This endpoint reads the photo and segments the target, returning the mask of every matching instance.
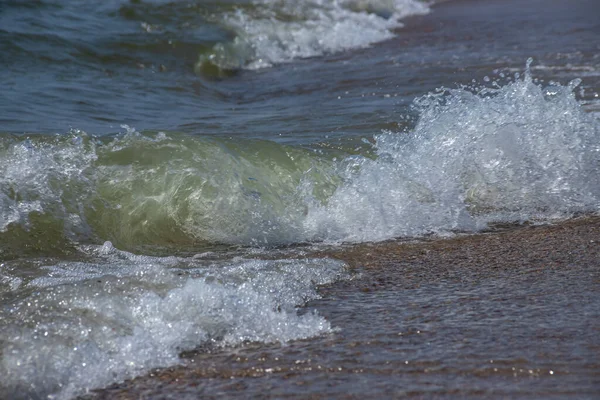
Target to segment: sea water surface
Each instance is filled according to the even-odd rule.
[[[8,0],[0,3],[0,371],[0,398],[71,398],[152,370],[181,363],[180,353],[206,346],[244,346],[250,343],[281,343],[335,333],[337,329],[317,311],[300,308],[320,295],[319,287],[357,278],[341,260],[301,256],[307,247],[482,232],[500,224],[543,223],[600,211],[600,29],[597,4],[592,0],[543,2],[378,0],[86,1],[43,0],[26,2]]]

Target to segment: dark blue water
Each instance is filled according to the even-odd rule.
[[[265,2],[262,13],[250,2],[111,1],[99,3],[50,1],[22,2],[4,1],[0,12],[1,66],[0,131],[12,133],[64,133],[76,128],[97,135],[121,132],[120,125],[127,124],[139,130],[167,130],[202,135],[258,137],[295,142],[299,140],[321,140],[327,135],[371,135],[382,127],[400,125],[407,105],[416,97],[443,85],[466,83],[507,67],[522,70],[526,57],[534,57],[539,68],[553,68],[539,76],[567,81],[575,77],[583,78],[590,99],[597,90],[598,25],[595,19],[597,5],[592,1],[560,3],[550,9],[534,0],[520,6],[518,19],[499,2],[491,2],[489,17],[484,20],[469,1],[453,7],[441,6],[445,13],[436,27],[411,19],[405,28],[375,14],[362,18],[355,16],[350,27],[343,25],[351,16],[352,0],[344,7],[325,9],[322,15],[311,15],[319,9],[312,3]],[[230,45],[240,37],[248,49],[235,48],[229,51],[236,62],[220,62],[228,68],[211,65],[202,69],[202,59],[218,53],[214,47]],[[388,8],[382,15],[426,12],[430,8],[414,1],[384,2],[372,1],[373,7]],[[229,21],[236,12],[249,21],[240,28],[237,20]],[[276,21],[268,28],[261,25],[269,12]],[[264,69],[252,63],[260,56],[267,58]],[[388,37],[392,39],[368,48],[359,48]],[[293,28],[298,32],[293,38],[281,33]],[[363,25],[364,34],[353,33]],[[276,48],[271,55],[262,48]],[[305,60],[302,54],[315,54]]]

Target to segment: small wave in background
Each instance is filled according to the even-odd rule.
[[[294,2],[275,0],[262,0],[219,17],[220,23],[235,34],[234,39],[228,42],[218,42],[211,51],[200,56],[197,66],[197,71],[210,71],[211,66],[223,70],[234,70],[242,68],[255,69],[269,67],[276,63],[288,62],[294,59],[311,57],[364,47],[393,37],[393,30],[402,26],[401,19],[411,15],[426,14],[429,10],[426,3],[413,0],[351,0],[333,1],[309,0]]]
[[[290,133],[294,140],[303,140],[298,131],[311,131],[314,138],[322,133],[323,119],[307,125],[305,108],[315,104],[315,98],[330,90],[300,78],[290,80],[287,72],[262,67],[277,66],[315,56],[336,54],[370,45],[394,37],[403,17],[429,12],[428,3],[414,0],[326,1],[150,1],[69,2],[58,0],[45,0],[27,3],[11,1],[0,4],[0,64],[6,77],[0,97],[0,133],[64,133],[73,128],[97,135],[117,133],[123,123],[141,130],[164,130],[217,135],[229,134],[271,139],[283,130]],[[258,77],[247,72],[257,68],[264,72],[264,82],[251,82]],[[339,128],[339,119],[333,118],[330,125]],[[316,75],[311,71],[309,81]]]

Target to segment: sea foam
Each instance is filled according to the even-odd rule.
[[[0,313],[2,340],[0,344],[0,398],[42,398],[66,399],[109,384],[144,373],[156,367],[164,367],[180,363],[179,353],[210,343],[215,346],[236,345],[247,342],[284,342],[332,332],[330,324],[315,312],[297,313],[296,307],[317,296],[316,285],[327,284],[347,276],[342,262],[324,259],[286,260],[237,260],[216,264],[206,264],[192,258],[138,256],[115,249],[109,242],[100,247],[92,246],[82,249],[94,258],[93,262],[64,262],[44,267],[46,274],[28,282],[20,299],[6,305]]]
[[[402,26],[401,19],[410,15],[425,14],[430,10],[425,3],[413,0],[346,0],[338,1],[316,0],[288,1],[284,0],[260,0],[251,8],[237,10],[224,16],[224,25],[236,34],[232,42],[216,44],[211,53],[202,55],[198,63],[198,69],[206,63],[211,63],[223,69],[237,69],[241,68],[256,69],[299,58],[313,57],[345,50],[359,48],[394,37],[393,30]]]

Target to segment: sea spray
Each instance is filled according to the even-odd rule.
[[[495,222],[511,222],[569,217],[576,213],[597,212],[600,206],[600,123],[595,116],[584,111],[573,95],[577,80],[566,86],[556,85],[546,88],[533,83],[528,68],[523,78],[501,87],[444,89],[415,100],[415,107],[421,115],[413,131],[406,133],[387,132],[376,136],[377,159],[353,159],[343,174],[344,181],[325,205],[311,208],[307,219],[309,232],[323,240],[367,241],[454,231],[478,231]]]

